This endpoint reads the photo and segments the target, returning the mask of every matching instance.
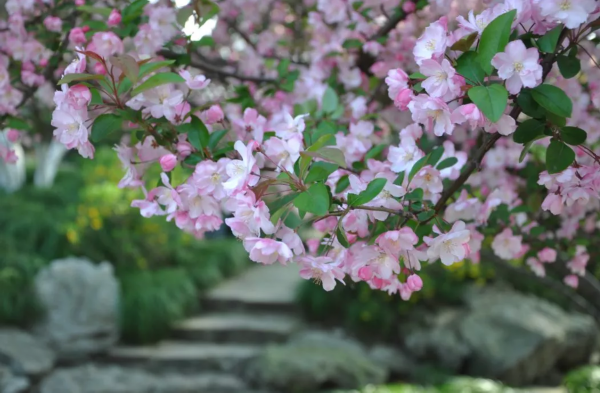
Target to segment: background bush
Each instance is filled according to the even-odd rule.
[[[53,187],[47,190],[26,187],[13,194],[0,194],[0,250],[10,250],[16,257],[10,259],[0,255],[0,323],[23,325],[32,321],[41,313],[33,292],[22,292],[40,268],[53,260],[71,256],[87,258],[95,262],[107,261],[111,263],[121,284],[121,320],[122,336],[127,342],[144,343],[158,340],[167,334],[171,324],[197,310],[198,294],[250,265],[241,243],[231,238],[199,240],[183,232],[163,217],[143,218],[136,209],[130,207],[131,200],[144,198],[140,190],[120,189],[116,186],[122,175],[121,165],[112,149],[105,147],[97,149],[95,163],[73,156],[77,163],[64,163]],[[180,175],[174,172],[175,183]]]

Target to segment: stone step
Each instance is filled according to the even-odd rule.
[[[112,362],[122,365],[129,365],[139,367],[149,371],[172,370],[183,372],[197,373],[207,371],[235,372],[260,352],[262,347],[242,344],[223,344],[199,343],[180,341],[164,341],[155,345],[147,346],[118,346],[110,350],[103,360],[107,362]]]
[[[215,343],[246,343],[263,344],[271,342],[282,342],[302,324],[297,318],[288,315],[260,313],[211,313],[182,321],[174,327],[173,336],[180,340],[201,341]]]
[[[296,291],[301,279],[298,273],[299,269],[297,265],[283,266],[276,264],[267,266],[258,266],[248,269],[241,275],[225,282],[212,290],[202,300],[203,310],[226,312],[241,311],[256,312],[260,311],[293,314],[299,311],[295,302]]]

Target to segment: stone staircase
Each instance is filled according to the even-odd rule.
[[[119,346],[112,349],[104,360],[111,363],[140,368],[158,373],[166,371],[197,375],[206,374],[211,383],[206,391],[211,393],[228,392],[248,392],[239,376],[245,364],[260,352],[267,344],[285,341],[302,324],[296,314],[294,297],[297,286],[300,281],[297,268],[293,266],[270,265],[252,267],[241,275],[223,283],[209,292],[201,302],[201,311],[199,315],[183,321],[174,326],[171,338],[155,345],[143,346]]]

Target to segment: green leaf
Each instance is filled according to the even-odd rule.
[[[409,182],[413,179],[416,174],[426,165],[426,162],[429,156],[427,155],[417,161],[413,166],[410,171],[409,176]]]
[[[210,150],[214,150],[214,149],[218,144],[221,139],[226,135],[228,131],[227,129],[222,129],[224,130],[213,131],[209,138],[208,146]]]
[[[471,47],[477,38],[478,36],[478,32],[475,32],[465,37],[464,37],[453,44],[450,49],[453,50],[465,52],[469,51]]]
[[[276,200],[268,205],[269,210],[271,214],[270,220],[275,226],[279,220],[282,216],[287,210],[287,206],[293,202],[295,198],[300,194],[296,192],[288,194],[276,199]]]
[[[531,117],[536,118],[542,118],[545,116],[546,112],[533,98],[532,94],[530,89],[522,89],[520,93],[517,98],[517,102],[523,113]]]
[[[200,40],[196,41],[193,42],[194,47],[213,47],[215,46],[215,42],[213,37],[211,36],[203,36]]]
[[[111,8],[107,7],[95,7],[87,5],[82,5],[77,7],[76,6],[77,10],[88,13],[93,14],[98,14],[103,16],[107,18],[109,17],[112,10]]]
[[[422,189],[420,188],[418,188],[409,193],[404,196],[404,199],[408,201],[420,201],[423,199],[424,193]]]
[[[567,120],[565,117],[557,115],[551,112],[547,111],[545,111],[546,122],[561,127],[566,126]],[[552,133],[548,134],[548,130],[547,129],[546,132],[549,136]]]
[[[381,144],[377,145],[367,152],[365,156],[365,160],[375,158],[389,145],[384,144]]]
[[[436,213],[435,210],[427,210],[429,211],[424,211],[418,214],[417,217],[421,222],[426,221],[433,217]]]
[[[357,39],[349,39],[345,40],[342,46],[344,47],[342,48],[351,49],[360,48],[363,46],[363,42]]]
[[[474,84],[482,84],[484,80],[485,76],[485,72],[481,66],[479,62],[477,57],[477,53],[473,51],[469,51],[462,54],[457,60],[456,71],[471,83]]]
[[[90,106],[91,105],[101,105],[103,104],[103,100],[99,92],[96,88],[90,88],[91,96]]]
[[[139,77],[140,67],[135,59],[128,55],[124,54],[122,55],[110,56],[109,60],[112,65],[122,70],[126,77],[130,79],[133,84],[137,83]]]
[[[490,121],[494,123],[498,121],[503,114],[508,102],[508,93],[503,85],[495,84],[490,86],[477,86],[470,89],[469,88],[468,95],[471,100],[483,113]]]
[[[220,12],[220,8],[217,3],[212,2],[208,2],[210,5],[210,9],[203,11],[199,22],[199,27],[203,26],[206,22],[212,18]],[[203,2],[206,4],[207,2]]]
[[[346,166],[344,154],[342,151],[336,148],[324,147],[317,151],[306,151],[302,153],[315,158],[320,158],[326,161],[334,163],[342,167]]]
[[[552,139],[548,148],[546,152],[546,167],[549,174],[553,174],[561,172],[566,169],[572,164],[575,159],[575,154],[573,150],[568,146],[562,142],[555,139]]]
[[[156,74],[150,77],[145,81],[135,88],[133,90],[131,94],[132,97],[137,95],[145,91],[156,87],[162,85],[170,83],[181,83],[185,81],[181,76],[175,73],[167,72],[163,73]]]
[[[310,183],[325,180],[328,178],[331,173],[338,169],[338,165],[330,163],[319,161],[321,162],[314,162],[311,166],[307,176],[304,182]]]
[[[122,24],[126,24],[138,17],[142,15],[144,8],[148,3],[148,0],[136,0],[123,9],[122,16]]]
[[[95,119],[91,129],[91,138],[93,142],[99,142],[111,133],[115,131],[120,130],[122,125],[123,119],[117,115],[111,114],[102,114]]]
[[[424,74],[417,72],[410,74],[409,77],[411,79],[427,79],[427,75],[426,77]]]
[[[166,61],[150,62],[140,65],[139,78],[140,78],[153,72],[161,68],[169,66],[176,62],[174,61],[176,60],[164,60]]]
[[[535,238],[541,236],[545,231],[546,233],[546,228],[542,226],[538,226],[531,228],[530,233],[531,236]]]
[[[534,119],[529,119],[519,124],[513,136],[514,142],[522,144],[529,142],[535,139],[539,136],[543,136],[546,125]]]
[[[28,123],[24,120],[16,117],[11,116],[7,116],[5,125],[6,124],[7,128],[11,128],[19,130],[28,130],[30,127]]]
[[[538,136],[532,140],[526,143],[525,143],[519,158],[519,163],[521,163],[523,161],[534,142],[540,139],[542,139],[546,137],[546,135],[542,135]]]
[[[502,52],[509,41],[512,27],[512,24],[516,14],[516,10],[512,10],[497,17],[491,22],[487,26],[482,33],[481,36],[478,49],[478,57],[479,63],[485,72],[489,75],[492,73],[493,68],[491,64],[492,59],[497,53]]]
[[[324,112],[329,113],[333,113],[337,108],[339,104],[339,98],[334,89],[328,86],[323,96],[322,101],[322,108]]]
[[[342,228],[338,226],[336,229],[336,234],[338,241],[344,248],[348,248],[350,245],[345,233],[345,232]]]
[[[308,190],[301,193],[294,199],[293,204],[300,210],[312,213],[319,216],[322,216],[328,213],[330,204],[330,194],[327,186],[322,183],[314,183]]]
[[[538,46],[541,51],[547,53],[554,53],[558,40],[563,29],[563,25],[559,24],[554,28],[546,33],[541,37],[537,41]]]
[[[444,153],[444,148],[440,146],[431,151],[428,155],[428,159],[426,161],[425,165],[430,165],[435,168],[435,166],[441,158]]]
[[[587,132],[577,127],[562,127],[560,132],[561,138],[564,142],[570,145],[580,145],[584,143],[587,137]]]
[[[337,132],[337,128],[335,123],[331,121],[327,120],[323,120],[318,124],[317,129],[313,131],[313,139],[317,139],[317,140],[324,135],[328,134],[333,135]]]
[[[378,196],[385,186],[387,179],[383,178],[376,178],[370,182],[365,190],[359,193],[357,197],[351,198],[349,197],[348,204],[351,206],[358,206],[363,205],[371,201]]]
[[[207,128],[201,119],[192,114],[190,123],[185,123],[179,126],[178,127],[178,131],[182,133],[187,133],[187,138],[190,143],[193,147],[199,151],[201,151],[204,147],[208,147],[210,136]]]
[[[342,177],[341,176],[336,185],[335,192],[337,194],[341,193],[347,189],[350,185],[349,178],[348,174],[343,176]]]
[[[575,77],[581,70],[581,65],[580,60],[576,57],[568,56],[564,55],[560,55],[557,59],[557,63],[562,76],[567,79]]]
[[[68,74],[66,75],[58,81],[57,85],[74,82],[77,81],[96,80],[100,80],[106,78],[102,75],[96,74],[76,73],[72,73],[74,74]]]
[[[326,146],[334,145],[335,143],[335,139],[334,135],[330,134],[325,134],[315,141],[311,146],[307,148],[307,151],[317,151],[321,149]]]
[[[458,159],[455,157],[450,157],[443,160],[443,161],[438,164],[437,169],[441,171],[441,170],[452,167],[453,166],[458,162]]]
[[[401,172],[396,179],[395,179],[393,184],[395,185],[399,185],[401,186],[404,180],[405,176],[405,172]]]
[[[567,118],[571,117],[572,111],[572,101],[561,88],[547,84],[542,84],[531,90],[533,99],[542,107],[548,111],[560,116]]]
[[[288,69],[291,63],[292,62],[288,59],[284,59],[280,60],[278,65],[277,68],[278,74],[280,78],[284,77],[288,72]]]
[[[193,7],[181,7],[177,12],[176,19],[178,24],[182,26],[184,26],[188,20],[193,14],[194,10]]]

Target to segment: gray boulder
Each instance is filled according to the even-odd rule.
[[[45,344],[29,334],[19,330],[18,329],[0,329],[0,364],[4,365],[3,370],[11,373],[36,377],[47,373],[53,366],[55,362],[55,358],[54,354]],[[2,375],[8,377],[6,373]],[[1,377],[0,380],[5,380]]]
[[[23,393],[29,390],[30,385],[29,381],[25,376],[21,375],[16,375],[9,367],[0,366],[0,392],[5,393]]]
[[[39,273],[35,281],[36,290],[42,303],[46,310],[46,314],[42,321],[33,330],[55,350],[60,358],[77,358],[105,351],[117,342],[118,336],[118,311],[119,285],[113,273],[113,268],[109,263],[93,264],[89,260],[77,258],[69,258],[54,261]]]
[[[289,392],[299,392],[316,391],[322,388],[341,388],[348,389],[360,387],[370,383],[376,384],[383,383],[387,378],[387,370],[369,358],[368,353],[358,342],[341,336],[329,333],[310,331],[294,336],[287,344],[269,346],[254,360],[248,366],[245,373],[247,378],[253,385],[263,388]]]
[[[404,336],[404,342],[409,354],[420,359],[424,359],[451,373],[459,371],[471,352],[470,348],[466,344],[459,335],[455,328],[460,320],[464,317],[464,310],[454,309],[439,310],[436,314],[428,316],[422,326],[413,326],[409,328]]]
[[[557,365],[562,363],[571,366],[585,362],[589,359],[595,344],[597,326],[592,318],[581,314],[569,313],[542,299],[515,292],[511,289],[498,287],[478,288],[472,287],[466,294],[466,300],[471,312],[458,322],[457,333],[471,349],[466,369],[469,374],[502,380],[508,384],[517,386],[530,383],[550,372]]]
[[[201,392],[222,393],[239,393],[245,391],[245,385],[238,379],[233,376],[217,375],[208,374],[204,375],[153,374],[133,368],[126,368],[114,366],[101,366],[89,364],[87,365],[73,368],[57,369],[40,383],[39,393],[197,393]]]

